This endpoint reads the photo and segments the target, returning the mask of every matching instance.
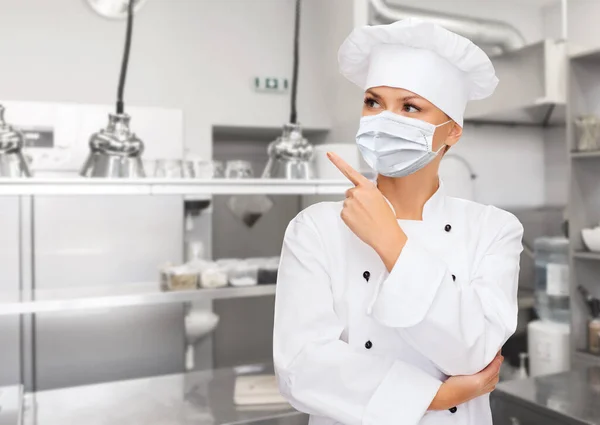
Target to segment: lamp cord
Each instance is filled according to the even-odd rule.
[[[296,0],[295,15],[294,49],[293,64],[293,75],[292,79],[291,100],[291,106],[290,123],[295,124],[297,123],[297,89],[298,79],[299,57],[299,36],[300,22],[301,4],[301,0]]]
[[[117,98],[116,109],[117,114],[123,114],[125,107],[123,99],[124,88],[125,84],[128,66],[131,44],[133,24],[133,8],[135,0],[129,0],[127,12],[127,24],[125,46],[121,66]]]

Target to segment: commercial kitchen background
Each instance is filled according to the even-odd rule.
[[[253,79],[268,77],[291,78],[294,1],[286,0],[148,0],[136,15],[126,93],[134,131],[141,135],[151,156],[177,158],[193,153],[206,159],[244,159],[252,162],[257,177],[267,161],[267,145],[278,136],[289,115],[289,93],[272,93],[254,90]],[[326,197],[269,195],[275,206],[250,229],[227,210],[228,196],[212,196],[212,207],[192,215],[194,205],[180,197],[113,197],[109,203],[75,197],[39,197],[29,205],[16,197],[0,197],[0,290],[17,292],[25,279],[38,289],[75,287],[158,279],[158,267],[166,261],[185,262],[187,242],[202,241],[208,258],[278,256],[286,224],[302,207]],[[54,124],[56,144],[65,136],[64,150],[75,152],[59,171],[75,173],[83,160],[89,135],[103,126],[115,98],[126,21],[105,19],[97,15],[84,0],[3,0],[0,11],[0,102],[7,107],[7,119],[19,124]],[[33,317],[0,316],[0,388],[24,381],[26,388],[42,391],[81,385],[179,373],[185,370],[184,306],[176,304],[37,314]],[[557,125],[543,125],[542,121],[525,124],[508,120],[494,124],[493,114],[477,122],[467,122],[461,143],[452,151],[468,163],[477,178],[472,181],[474,200],[513,211],[524,223],[526,244],[532,246],[534,237],[561,235],[569,195],[569,160],[564,119]],[[313,143],[353,143],[362,104],[362,92],[337,73],[337,48],[354,26],[366,23],[366,0],[304,0],[302,10],[298,111],[307,138]],[[475,18],[500,20],[518,29],[528,46],[548,40],[563,42],[565,28],[569,46],[600,48],[600,2],[593,0],[568,0],[566,26],[563,18],[564,2],[555,0],[423,0],[418,3],[396,0],[388,3]],[[271,361],[273,296],[194,302],[194,309],[212,309],[221,319],[214,332],[195,346],[195,370],[220,368]],[[524,253],[520,285],[525,293],[534,289],[533,259]],[[518,104],[522,92],[504,87],[508,105]],[[30,234],[23,230],[23,216],[34,219]],[[33,240],[31,255],[24,254],[23,239]]]

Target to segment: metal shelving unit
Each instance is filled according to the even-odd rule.
[[[600,151],[577,151],[578,134],[574,124],[576,117],[589,114],[600,116],[600,55],[600,51],[593,50],[570,52],[568,72],[567,147],[570,154],[569,228],[571,251],[570,257],[571,273],[571,330],[572,364],[577,367],[581,366],[600,365],[600,357],[587,352],[588,328],[589,313],[577,290],[578,285],[583,285],[594,297],[600,297],[600,253],[586,251],[581,235],[581,229],[600,224]]]
[[[211,289],[204,289],[169,291],[161,290],[158,283],[135,283],[122,285],[109,285],[102,287],[94,287],[68,288],[52,290],[43,290],[12,292],[0,292],[0,316],[36,313],[57,312],[122,307],[180,303],[204,300],[227,299],[233,298],[267,296],[275,294],[275,284],[259,285],[244,287],[227,287]]]
[[[291,195],[318,195],[341,194],[351,187],[349,182],[344,180],[298,180],[294,181],[282,179],[137,179],[107,179],[103,178],[91,179],[84,178],[60,179],[36,178],[22,179],[0,179],[0,196],[34,196],[38,195],[49,196],[72,195],[180,195],[184,196],[205,195],[262,194]]]

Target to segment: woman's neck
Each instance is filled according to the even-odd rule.
[[[422,173],[423,169],[418,172],[404,177],[395,178],[377,175],[377,186],[382,193],[391,203],[396,213],[396,217],[400,219],[413,220],[422,220],[423,210],[425,204],[429,199],[437,190],[439,186],[439,179],[437,173]]]

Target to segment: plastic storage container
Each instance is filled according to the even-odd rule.
[[[570,318],[569,299],[569,262],[568,258],[569,246],[568,240],[563,237],[543,237],[535,240],[535,307],[538,315],[541,319],[563,323],[569,323]]]

